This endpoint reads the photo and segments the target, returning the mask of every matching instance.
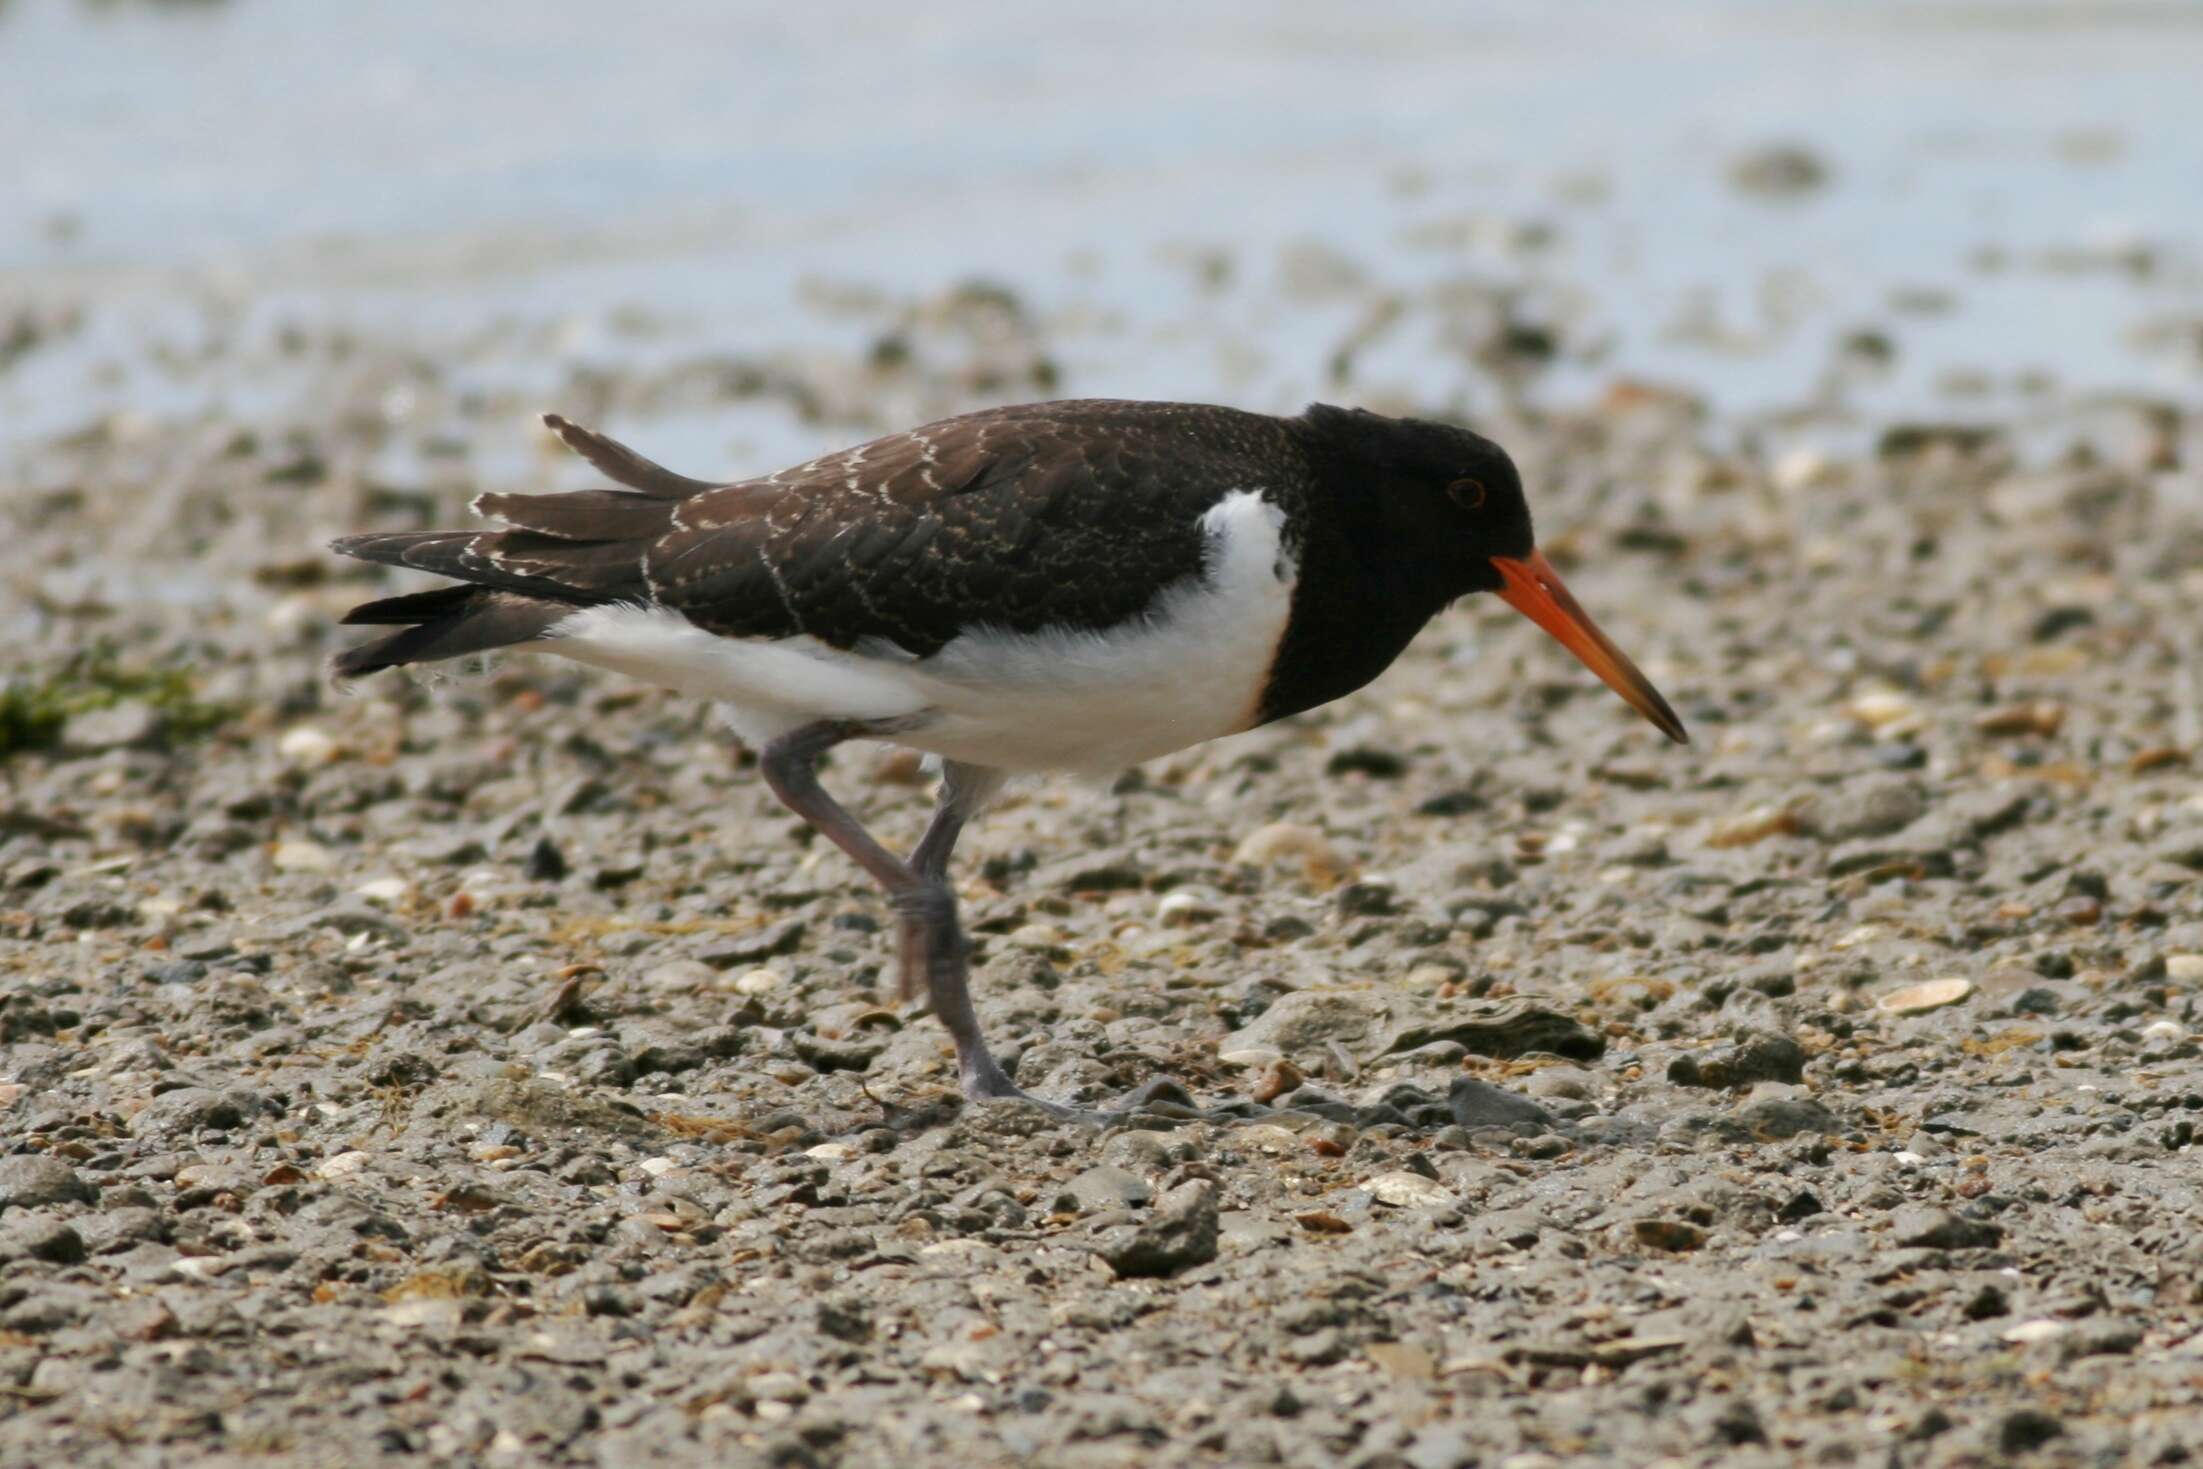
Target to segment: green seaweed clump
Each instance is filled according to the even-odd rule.
[[[104,641],[69,656],[57,666],[21,668],[0,673],[0,758],[58,747],[70,718],[136,700],[157,714],[163,743],[182,743],[206,736],[236,717],[237,710],[229,704],[201,699],[189,672],[178,666],[133,666],[125,663],[112,644]]]

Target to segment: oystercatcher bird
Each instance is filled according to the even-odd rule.
[[[473,506],[508,529],[359,534],[332,543],[344,555],[439,574],[459,583],[361,605],[344,621],[399,628],[336,658],[340,678],[504,647],[555,653],[716,701],[776,796],[846,853],[885,890],[897,915],[902,995],[924,999],[952,1036],[967,1097],[1023,1097],[985,1045],[967,989],[967,949],[946,871],[959,833],[1013,772],[1107,772],[1322,705],[1372,681],[1439,610],[1467,594],[1491,591],[1536,622],[1673,741],[1688,739],[1671,707],[1575,601],[1535,543],[1518,472],[1500,446],[1461,427],[1317,405],[1292,418],[1170,402],[1074,400],[989,409],[897,433],[769,475],[715,484],[679,475],[553,414],[545,424],[619,487],[535,496],[482,494]],[[856,737],[894,742],[939,757],[943,779],[931,825],[908,857],[887,850],[821,787],[815,768],[825,751]]]

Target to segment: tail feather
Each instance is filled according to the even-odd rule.
[[[618,442],[579,426],[554,413],[546,413],[541,420],[571,448],[612,481],[659,499],[682,499],[715,487],[712,483],[673,473]]]
[[[350,678],[406,663],[424,662],[533,641],[577,608],[648,597],[643,561],[650,547],[670,530],[680,501],[715,486],[670,472],[624,446],[552,414],[543,420],[568,446],[625,489],[601,489],[537,496],[485,494],[475,501],[478,512],[504,520],[512,529],[373,533],[345,536],[331,543],[333,551],[361,560],[441,575],[462,584],[376,600],[354,609],[343,619],[347,624],[395,626],[401,629],[340,654],[333,665],[338,678]]]
[[[434,661],[536,641],[552,626],[576,610],[573,606],[474,587],[456,587],[419,595],[425,598],[451,593],[462,599],[453,610],[347,650],[333,659],[332,670],[337,679],[347,680],[405,664]],[[359,614],[412,599],[396,598],[358,609],[347,622],[365,621]]]

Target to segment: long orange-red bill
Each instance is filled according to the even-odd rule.
[[[1663,697],[1628,657],[1608,639],[1570,593],[1541,551],[1534,551],[1526,558],[1492,557],[1492,563],[1506,583],[1498,595],[1566,647],[1634,709],[1676,743],[1688,743],[1687,731]]]

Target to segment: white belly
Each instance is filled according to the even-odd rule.
[[[669,610],[633,607],[591,607],[564,620],[534,647],[719,701],[735,733],[754,746],[819,719],[904,722],[892,740],[945,758],[1011,771],[1062,770],[1103,774],[1251,726],[1288,615],[1296,572],[1281,547],[1282,511],[1255,493],[1238,491],[1201,517],[1209,548],[1203,576],[1168,588],[1141,621],[1102,634],[1060,628],[1022,634],[975,626],[923,661],[891,647],[838,650],[809,637],[746,641],[708,634]]]

